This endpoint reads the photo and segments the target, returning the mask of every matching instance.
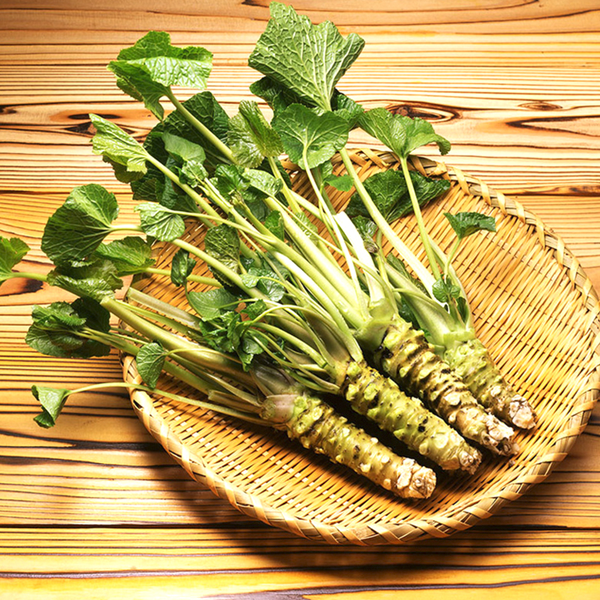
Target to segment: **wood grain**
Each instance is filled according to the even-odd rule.
[[[382,599],[406,597],[489,598],[597,598],[600,588],[600,414],[598,409],[571,453],[547,481],[479,527],[444,540],[433,540],[406,548],[333,548],[316,545],[250,521],[197,485],[167,457],[134,416],[124,392],[87,393],[72,399],[55,429],[44,431],[31,422],[37,408],[28,390],[32,382],[73,386],[118,380],[122,375],[116,355],[88,361],[70,361],[39,356],[23,343],[32,305],[55,301],[60,295],[38,284],[9,283],[0,290],[0,598],[166,598],[277,599],[281,598]],[[427,118],[454,144],[446,160],[516,198],[562,236],[600,291],[599,195],[600,189],[600,11],[596,0],[479,0],[363,3],[356,0],[297,1],[294,6],[315,20],[329,19],[366,37],[366,50],[339,87],[368,106],[387,106],[403,113]],[[159,0],[98,0],[0,0],[0,235],[22,236],[33,248],[26,267],[43,273],[49,265],[38,247],[44,222],[76,184],[100,182],[119,194],[123,223],[133,216],[127,190],[113,181],[110,169],[91,153],[88,112],[109,115],[141,139],[154,122],[140,104],[122,96],[104,65],[149,29],[169,30],[177,44],[203,44],[216,54],[210,87],[232,115],[256,75],[245,65],[247,56],[268,18],[267,0],[208,2]],[[365,136],[355,136],[355,144],[370,142]]]

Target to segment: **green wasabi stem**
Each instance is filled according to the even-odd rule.
[[[505,381],[499,370],[493,362],[486,348],[478,339],[472,339],[456,345],[444,352],[444,359],[466,385],[483,406],[504,421],[522,429],[531,429],[536,426],[537,418],[531,406],[524,397],[514,391],[510,385]]]
[[[518,452],[518,446],[513,440],[514,433],[513,429],[485,410],[476,400],[459,377],[439,358],[430,344],[426,340],[423,332],[417,331],[399,317],[380,324],[384,331],[381,336],[381,329],[374,335],[375,323],[371,324],[371,331],[365,331],[364,339],[381,339],[380,343],[371,349],[375,364],[409,393],[420,398],[434,411],[455,428],[466,438],[474,441],[496,454],[509,456]]]
[[[223,374],[228,374],[245,379],[244,383],[248,383],[248,375],[241,370],[238,363],[223,354],[215,352],[199,344],[172,333],[149,321],[132,311],[128,305],[113,298],[106,297],[101,301],[101,305],[128,325],[151,340],[158,342],[170,351],[177,351],[177,355],[172,357],[177,361],[181,360],[180,355],[184,356],[186,360],[201,368],[208,368],[216,370]]]
[[[189,328],[197,329],[199,319],[188,312],[156,298],[132,286],[128,290],[126,296],[128,300],[138,303],[150,309],[157,314],[161,315],[177,322]],[[131,309],[135,310],[140,308],[134,305],[128,305]]]
[[[225,159],[232,163],[234,162],[232,152],[228,146],[224,143],[207,127],[190,112],[176,97],[169,87],[166,95],[186,121],[220,152]]]
[[[435,471],[421,465],[411,458],[400,457],[377,439],[352,423],[317,396],[307,393],[303,388],[298,389],[281,371],[260,364],[254,371],[255,378],[266,397],[260,415],[274,427],[285,431],[290,439],[297,440],[306,448],[329,457],[331,461],[349,467],[354,471],[402,498],[428,498],[434,490],[436,483]]]
[[[390,244],[415,272],[421,281],[426,282],[425,284],[429,292],[433,278],[427,269],[400,239],[379,211],[359,177],[355,169],[351,159],[346,149],[342,148],[339,152],[347,172],[351,177],[356,189],[369,213],[371,217]]]
[[[420,207],[413,185],[408,166],[407,158],[403,156],[399,156],[402,170],[406,181],[410,199],[413,207],[413,211],[416,218],[421,239],[424,248],[433,274],[435,279],[439,279],[441,275],[436,257],[430,243],[430,239],[425,226]]]
[[[219,380],[205,369],[202,373],[193,371],[168,361],[165,361],[162,366],[162,370],[169,375],[197,390],[206,394],[210,391],[216,391],[215,383]],[[122,352],[131,356],[136,357],[139,351],[140,347],[130,342],[122,335],[117,335],[110,333],[106,334],[98,331],[89,331],[91,338],[105,343]],[[230,386],[221,386],[225,389]],[[217,360],[214,364],[218,364]],[[193,365],[189,365],[193,369]]]
[[[47,276],[43,274],[33,272],[13,271],[10,278],[25,278],[45,282],[47,281]]]
[[[347,303],[358,304],[359,310],[365,311],[366,296],[358,287],[355,278],[350,277],[343,271],[323,238],[315,235],[316,240],[313,241],[296,219],[297,215],[292,214],[274,198],[269,197],[264,200],[269,208],[279,211],[284,223],[287,236],[293,241],[294,247],[297,251],[302,253],[304,257],[314,265],[319,265],[322,272],[326,273],[328,278],[338,293],[342,295]]]
[[[42,395],[38,392],[61,392],[62,405],[52,415],[53,419],[48,419],[48,413],[46,407],[44,407],[44,412],[34,419],[41,426],[47,428],[52,427],[55,423],[56,419],[62,410],[64,403],[68,397],[74,394],[107,389],[114,389],[125,388],[131,390],[137,390],[152,394],[159,395],[170,400],[174,400],[182,403],[196,406],[224,414],[258,424],[264,424],[262,420],[237,410],[224,406],[201,400],[193,399],[166,391],[155,388],[150,388],[142,384],[131,383],[127,382],[109,382],[86,386],[73,390],[56,390],[39,386],[33,386],[32,390],[35,390],[36,395]]]
[[[186,277],[189,281],[203,285],[219,288],[223,286],[214,278],[201,276],[191,274]],[[169,270],[150,267],[145,269],[144,273],[159,275],[169,277],[171,273]]]
[[[280,171],[279,170],[278,166],[273,157],[269,157],[267,159],[274,177],[281,181],[282,185],[282,191],[293,213],[297,214],[301,212],[301,210],[297,199],[298,195],[289,188]]]

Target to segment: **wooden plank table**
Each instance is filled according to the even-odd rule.
[[[116,355],[84,362],[41,357],[23,343],[32,305],[55,301],[60,295],[36,283],[8,283],[0,292],[0,598],[207,598],[238,599],[321,598],[336,599],[439,598],[525,598],[600,598],[600,413],[598,409],[570,454],[544,483],[475,528],[452,537],[401,547],[332,547],[312,543],[249,520],[190,480],[144,429],[131,410],[126,392],[95,392],[72,398],[56,428],[44,431],[31,421],[38,410],[29,390],[32,383],[75,386],[119,380],[122,372]],[[366,50],[339,87],[369,106],[401,105],[409,114],[427,117],[454,145],[448,161],[517,198],[562,237],[600,291],[600,37],[600,7],[597,0],[544,1],[480,0],[432,0],[367,3],[350,0],[299,0],[295,7],[317,21],[330,17],[345,33],[355,31],[367,38]],[[95,181],[117,192],[131,215],[126,188],[114,182],[110,169],[91,153],[89,111],[108,116],[140,137],[154,124],[149,113],[118,90],[105,64],[149,29],[169,30],[176,45],[203,44],[216,54],[211,88],[232,114],[238,100],[250,97],[247,85],[257,77],[244,63],[268,16],[267,1],[115,0],[0,0],[0,236],[22,236],[33,248],[26,269],[44,272],[48,264],[39,248],[42,226],[73,186]]]

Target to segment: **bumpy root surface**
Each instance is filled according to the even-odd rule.
[[[499,370],[493,362],[487,350],[479,340],[475,339],[464,342],[446,352],[444,358],[482,405],[499,418],[512,425],[524,429],[530,429],[536,426],[536,416],[534,410],[524,397],[516,393],[504,379]]]
[[[427,409],[419,399],[408,396],[388,377],[364,363],[351,362],[348,366],[345,380],[342,385],[342,391],[354,410],[375,422],[382,429],[391,433],[410,448],[431,460],[446,470],[464,470],[471,473],[475,471],[481,460],[480,452],[468,444],[457,431]]]
[[[378,366],[410,394],[417,396],[429,407],[460,432],[463,436],[480,444],[496,454],[513,455],[519,450],[512,440],[514,433],[513,429],[485,410],[476,400],[459,377],[435,353],[432,346],[427,343],[423,333],[412,328],[409,324],[398,318],[389,326],[380,346],[374,354],[374,359]]]
[[[377,484],[403,498],[428,498],[435,489],[436,476],[434,471],[419,464],[413,459],[397,455],[375,438],[369,435],[362,429],[355,426],[331,407],[317,398],[304,395],[296,400],[293,416],[286,424],[289,437],[300,441],[304,447],[327,456],[334,462],[345,465]]]

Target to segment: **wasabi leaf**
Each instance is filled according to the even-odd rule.
[[[226,144],[229,126],[229,116],[210,91],[203,91],[193,96],[181,104],[188,111],[224,143]],[[200,145],[205,149],[207,156],[205,165],[213,169],[219,164],[226,162],[219,151],[194,128],[190,126],[188,122],[179,111],[172,111],[163,122],[154,128],[158,130],[173,134]],[[153,156],[158,157],[149,149]]]
[[[341,176],[334,175],[333,170],[333,166],[330,161],[325,161],[320,167],[322,182],[322,188],[327,185],[329,185],[341,191],[350,191],[353,187],[353,181],[349,174],[345,174]]]
[[[248,169],[244,172],[243,177],[247,183],[249,188],[253,188],[267,196],[275,197],[281,190],[283,186],[283,182],[265,171],[253,169]]]
[[[202,341],[220,352],[237,353],[245,327],[242,322],[240,314],[234,310],[217,310],[212,316],[203,318],[199,323],[199,327],[202,333]]]
[[[377,226],[371,219],[364,216],[358,216],[351,220],[364,241],[367,251],[372,252],[376,252],[377,248],[373,238],[377,230]]]
[[[314,168],[327,161],[348,142],[348,124],[344,119],[331,113],[318,114],[312,110],[300,104],[293,104],[278,114],[273,121],[273,126],[280,135],[284,148],[292,162],[299,165],[304,170]]]
[[[210,255],[216,258],[224,265],[235,272],[239,272],[240,248],[240,241],[236,230],[225,223],[208,230],[205,236],[204,244],[206,252]]]
[[[241,101],[239,105],[239,112],[229,121],[230,128],[228,134],[228,143],[232,151],[236,163],[241,166],[252,168],[258,167],[265,157],[276,157],[284,151],[281,141],[276,131],[271,127],[262,114],[257,104],[250,101]]]
[[[42,239],[41,248],[56,265],[66,264],[83,259],[89,256],[112,230],[112,223],[117,217],[119,210],[118,204],[114,195],[98,184],[88,184],[73,189],[62,206],[57,209],[47,222]]]
[[[12,268],[21,261],[30,249],[28,245],[19,238],[7,238],[0,236],[0,283],[12,277]]]
[[[282,240],[286,239],[285,238],[285,228],[282,215],[278,210],[274,210],[269,214],[265,220],[264,225],[277,237]]]
[[[399,158],[407,158],[412,151],[425,145],[432,143],[436,143],[442,155],[450,151],[450,142],[441,136],[435,133],[432,126],[429,122],[419,118],[413,118],[391,113],[384,108],[379,107],[366,112],[359,116],[358,122],[365,131],[383,143],[395,153]]]
[[[33,323],[40,328],[51,330],[66,330],[77,331],[85,327],[105,333],[110,330],[110,313],[96,301],[90,298],[78,298],[70,304],[66,302],[56,302],[44,307],[34,305],[32,313]]]
[[[479,231],[484,230],[495,232],[496,228],[495,218],[476,212],[461,212],[454,214],[448,213],[444,213],[450,224],[460,240],[461,240]]]
[[[136,64],[130,64],[125,61],[113,61],[106,67],[115,74],[118,87],[125,93],[137,100],[143,102],[146,108],[155,116],[159,119],[164,118],[164,110],[160,102],[161,98],[167,95],[169,89],[160,83],[152,80],[152,78],[143,68]]]
[[[264,77],[250,85],[250,89],[252,93],[266,101],[273,111],[275,116],[292,104],[302,104],[310,107],[314,105],[306,101],[298,95],[278,83],[269,77]],[[357,126],[358,117],[365,111],[362,106],[347,96],[335,89],[331,101],[331,111],[338,116],[344,118],[351,129]],[[322,115],[323,109],[317,107],[316,111]]]
[[[264,351],[264,347],[268,347],[268,341],[264,335],[256,331],[246,329],[243,333],[240,344],[237,350],[238,357],[239,357],[245,370],[249,369],[255,357],[263,353]]]
[[[222,288],[218,288],[202,292],[189,292],[187,295],[188,302],[200,317],[204,319],[214,319],[220,316],[224,311],[228,312],[234,310],[240,302],[234,295]]]
[[[166,177],[156,166],[149,162],[147,164],[147,171],[141,177],[130,182],[134,200],[139,200],[161,202],[161,198],[165,187]],[[164,122],[155,126],[148,134],[143,144],[143,148],[160,163],[165,164],[169,158],[169,156],[164,147],[162,136],[164,132]]]
[[[215,171],[215,176],[210,180],[217,188],[222,195],[227,198],[231,198],[236,192],[240,194],[247,186],[242,170],[237,165],[220,165]]]
[[[44,329],[61,330],[67,329],[74,330],[80,329],[85,325],[86,321],[85,317],[78,315],[72,305],[66,302],[55,302],[48,306],[34,306],[32,310],[32,315],[33,323],[37,326]]]
[[[55,425],[57,419],[63,408],[67,398],[70,394],[72,390],[33,385],[31,389],[33,396],[40,402],[43,412],[34,418],[34,421],[43,428],[49,428]]]
[[[140,177],[147,171],[146,162],[148,158],[148,153],[135,139],[113,123],[97,115],[90,114],[90,119],[96,130],[92,143],[94,153],[102,156],[114,165],[120,165],[128,172]]]
[[[445,279],[441,278],[436,280],[432,287],[432,292],[434,296],[439,302],[446,303],[450,302],[453,299],[457,299],[461,297],[461,287]]]
[[[89,338],[84,335],[84,330],[95,330],[105,333],[110,330],[110,315],[100,304],[89,298],[79,298],[71,304],[64,302],[57,302],[45,307],[35,306],[32,312],[33,323],[27,332],[26,341],[32,348],[45,355],[58,357],[81,358],[87,358],[97,356],[104,356],[110,353],[110,347],[103,343]]]
[[[188,47],[180,48],[171,45],[169,35],[164,32],[151,31],[129,48],[123,49],[119,54],[117,60],[110,63],[108,67],[117,77],[117,83],[122,90],[136,99],[144,102],[146,107],[161,120],[164,113],[159,101],[161,97],[167,94],[171,86],[178,85],[204,89],[212,68],[212,54],[206,49],[199,47]]]
[[[206,155],[202,146],[190,141],[185,138],[168,133],[162,135],[166,151],[181,165],[180,172],[180,178],[182,182],[193,187],[197,186],[200,182],[206,178],[208,174],[203,164],[206,158]]]
[[[143,203],[135,207],[135,211],[140,213],[140,224],[143,231],[147,234],[161,241],[165,241],[169,242],[179,238],[185,233],[185,222],[182,216],[161,205],[152,203]]]
[[[423,207],[430,201],[438,197],[449,190],[451,186],[450,181],[445,179],[436,179],[428,177],[416,171],[411,171],[410,176],[420,206]],[[411,204],[410,210],[403,210],[401,216],[405,216],[413,212]]]
[[[269,77],[264,77],[250,85],[250,91],[255,95],[265,100],[272,110],[275,116],[280,112],[292,104],[304,104],[303,99],[293,92],[278,83]]]
[[[192,272],[195,265],[196,265],[196,261],[192,259],[187,251],[182,248],[174,255],[173,260],[172,259],[170,278],[174,285],[179,286],[185,285],[189,276]]]
[[[274,2],[270,6],[271,17],[255,48],[249,58],[249,65],[296,94],[309,103],[324,110],[331,110],[330,101],[336,84],[360,54],[364,45],[364,40],[352,32],[345,40],[334,25],[327,21],[314,26],[308,17],[298,15],[292,7]]]
[[[250,320],[257,319],[269,308],[263,299],[252,302],[248,302],[244,308],[241,312],[247,315]]]
[[[389,223],[414,212],[404,176],[402,172],[390,169],[373,175],[363,182],[366,189],[380,212]],[[410,175],[419,205],[423,207],[430,201],[449,189],[450,183],[446,180],[429,178],[416,171],[411,171]],[[351,216],[361,215],[367,217],[369,214],[358,193],[354,193],[347,208],[347,213]]]
[[[96,250],[96,255],[111,261],[116,268],[118,275],[122,277],[133,274],[145,272],[147,268],[151,267],[155,262],[151,255],[152,253],[152,248],[145,240],[139,237],[126,237],[126,238],[113,241],[107,244],[100,244]]]
[[[363,183],[376,206],[379,211],[387,221],[392,221],[391,217],[402,213],[402,208],[410,204],[405,178],[401,172],[390,169],[376,173],[365,180]],[[359,216],[368,217],[369,213],[362,201],[358,193],[354,193],[346,210],[347,214],[352,217]]]
[[[365,112],[362,106],[344,94],[335,89],[332,99],[332,107],[333,111],[336,115],[345,119],[351,129],[357,126],[359,118]]]
[[[347,192],[351,190],[354,186],[353,181],[350,175],[346,174],[338,176],[332,174],[325,177],[323,181],[324,185],[329,185],[340,191]]]
[[[158,382],[167,354],[167,353],[160,343],[152,342],[141,346],[136,356],[136,363],[139,375],[149,388],[154,389]]]
[[[105,260],[97,256],[89,260],[70,265],[63,265],[59,266],[48,274],[47,280],[50,285],[54,285],[79,296],[86,296],[100,302],[104,297],[113,297],[116,290],[121,288],[123,283],[111,261]]]
[[[228,135],[228,145],[231,149],[235,163],[243,167],[255,168],[261,164],[264,158],[253,137],[252,132],[243,117],[239,113],[230,119],[230,127]]]
[[[278,275],[273,270],[266,266],[251,266],[246,273],[242,275],[242,280],[247,287],[256,287],[270,299],[275,302],[279,302],[283,297],[285,293],[285,289]]]

